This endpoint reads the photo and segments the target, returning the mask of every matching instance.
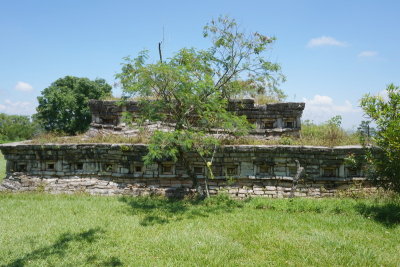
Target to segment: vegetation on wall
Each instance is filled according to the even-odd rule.
[[[400,192],[400,106],[400,87],[391,84],[386,87],[386,96],[372,96],[368,94],[361,99],[361,106],[366,114],[376,125],[376,131],[372,139],[380,149],[382,153],[378,156],[373,156],[372,149],[367,158],[371,167],[369,170],[372,177],[383,187]]]
[[[189,151],[196,151],[208,168],[207,175],[212,178],[212,167],[213,156],[220,141],[220,137],[206,135],[212,129],[217,129],[218,134],[231,134],[237,136],[246,134],[251,127],[244,116],[238,116],[228,111],[228,100],[239,96],[263,94],[280,99],[284,98],[284,94],[277,87],[280,81],[284,79],[280,72],[280,66],[265,59],[265,53],[276,39],[256,32],[247,34],[241,29],[234,19],[227,17],[220,17],[205,26],[203,35],[211,40],[211,47],[206,50],[200,50],[193,48],[184,48],[177,52],[172,58],[152,64],[147,62],[148,56],[146,51],[141,52],[135,59],[127,57],[122,68],[122,72],[117,75],[125,95],[131,97],[138,97],[139,101],[141,121],[165,121],[174,123],[175,130],[171,132],[155,132],[149,143],[149,153],[145,158],[146,163],[162,160],[175,160],[179,158],[186,160],[182,155]],[[184,162],[190,173],[190,162]]]
[[[71,135],[78,133],[81,133],[87,130],[91,121],[91,114],[88,105],[88,101],[91,99],[98,99],[110,95],[112,87],[102,79],[97,79],[92,81],[87,78],[80,78],[71,76],[67,76],[54,81],[49,87],[44,89],[38,99],[39,104],[37,108],[37,118],[41,123],[43,128],[48,131],[62,132]]]
[[[237,137],[230,137],[228,136],[222,137],[217,141],[221,145],[297,145],[324,146],[331,147],[335,146],[356,145],[360,145],[360,138],[362,135],[359,131],[355,132],[349,132],[328,120],[327,122],[321,124],[317,124],[311,121],[304,121],[302,125],[301,138],[284,137],[277,139],[270,140],[260,139],[256,139],[252,137],[241,136]],[[107,134],[103,135],[101,134],[90,137],[82,135],[67,137],[60,136],[53,133],[49,133],[35,137],[31,143],[35,144],[58,143],[62,144],[75,143],[120,143],[143,144],[149,144],[150,140],[151,134],[146,131],[141,131],[137,136],[128,136]]]

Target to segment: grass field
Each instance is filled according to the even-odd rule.
[[[103,197],[80,195],[16,194],[0,193],[0,266],[212,266],[400,266],[400,198],[350,199],[252,199],[245,201],[236,201],[224,196],[203,200],[170,200],[157,198]],[[5,161],[0,153],[0,177],[4,177]]]
[[[82,195],[8,194],[2,193],[0,199],[0,266],[185,266],[311,266],[398,266],[400,259],[400,200],[346,199],[253,199],[246,201],[235,201],[223,196],[202,201],[196,200],[184,200],[176,201],[154,198],[100,197]]]
[[[4,158],[4,157],[0,151],[0,184],[5,176],[6,162]]]

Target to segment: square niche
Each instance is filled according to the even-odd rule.
[[[237,165],[227,165],[229,166],[225,166],[224,171],[226,176],[238,176],[239,174],[239,169]]]
[[[103,163],[102,166],[102,171],[105,172],[113,172],[114,170],[114,164],[112,163]]]
[[[162,163],[160,167],[160,171],[162,175],[173,175],[175,171],[175,165],[172,163]]]
[[[338,175],[338,168],[334,166],[325,166],[327,167],[322,167],[321,173],[322,171],[322,177],[328,177],[326,178],[333,177],[337,177]]]
[[[259,175],[265,175],[270,176],[268,175],[273,175],[273,166],[269,164],[264,164],[266,163],[257,165],[257,167],[256,174]]]
[[[347,177],[356,177],[360,174],[358,174],[358,170],[355,168],[346,168]]]
[[[48,162],[45,162],[45,170],[48,171],[55,171],[56,169],[56,163],[52,161]]]
[[[198,166],[194,166],[193,169],[193,173],[196,175],[200,176],[204,176],[205,174],[205,167],[200,165],[196,165]]]
[[[78,162],[77,164],[76,162],[74,166],[76,171],[83,171],[84,167],[84,164],[82,162]]]
[[[16,162],[14,168],[15,171],[18,172],[26,172],[27,170],[27,163],[25,162]]]
[[[143,174],[144,172],[144,164],[140,162],[134,162],[132,167],[134,175],[135,174]]]

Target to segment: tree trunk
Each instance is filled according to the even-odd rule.
[[[206,175],[204,181],[205,181],[205,185],[206,197],[209,198],[210,196],[208,184],[208,175]]]
[[[291,191],[289,198],[293,198],[294,196],[295,190],[297,189],[298,181],[302,174],[304,170],[304,167],[301,167],[301,166],[298,160],[295,160],[297,167],[297,172],[293,180]]]

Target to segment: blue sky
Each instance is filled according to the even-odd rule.
[[[400,21],[398,17],[400,1],[238,1],[124,1],[120,0],[108,1],[4,1],[0,4],[0,112],[11,114],[33,114],[37,105],[36,97],[55,80],[66,75],[94,78],[104,78],[111,84],[115,83],[114,76],[119,71],[123,56],[135,56],[141,49],[149,49],[155,56],[157,52],[157,43],[162,40],[164,31],[164,57],[171,55],[182,47],[205,48],[209,46],[208,40],[202,37],[202,28],[207,22],[221,14],[233,17],[247,30],[260,32],[278,38],[269,55],[270,60],[280,63],[288,81],[280,86],[288,95],[288,101],[305,101],[307,106],[302,118],[322,122],[335,115],[342,115],[344,127],[350,129],[358,125],[362,118],[362,113],[358,106],[359,99],[366,93],[379,94],[390,82],[400,86]],[[118,95],[118,88],[113,91]]]

